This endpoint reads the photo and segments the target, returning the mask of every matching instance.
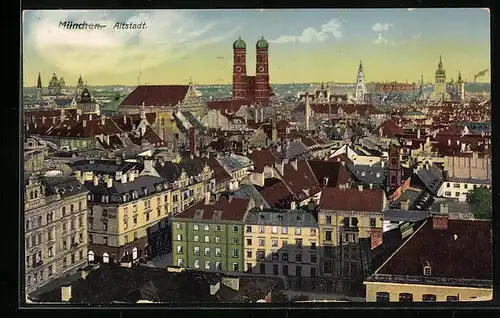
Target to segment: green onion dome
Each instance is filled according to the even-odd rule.
[[[236,49],[246,49],[246,44],[241,38],[240,36],[233,44],[233,48]]]

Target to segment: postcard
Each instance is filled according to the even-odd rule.
[[[490,66],[490,19],[488,9],[420,9],[321,9],[145,10],[26,10],[22,16],[22,106],[24,154],[24,185],[21,238],[24,243],[20,294],[29,306],[53,304],[90,305],[135,304],[167,304],[171,306],[228,306],[253,303],[257,306],[303,303],[452,302],[488,301],[492,299],[492,190]]]

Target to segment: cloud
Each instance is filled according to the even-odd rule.
[[[343,36],[343,25],[347,22],[342,19],[332,19],[326,23],[321,26],[319,30],[311,27],[306,28],[302,31],[301,35],[284,35],[274,40],[270,40],[269,42],[278,44],[287,43],[307,43],[315,41],[322,42],[329,38],[330,35],[338,39]]]
[[[379,34],[377,38],[377,39],[374,40],[374,43],[377,44],[387,44],[389,43],[387,39],[384,38],[382,34]]]
[[[31,19],[24,19],[25,26],[24,47],[30,47],[30,54],[35,54],[46,62],[64,71],[81,73],[86,75],[94,73],[112,72],[120,74],[153,68],[168,61],[181,59],[205,46],[225,40],[235,34],[240,28],[229,28],[226,21],[220,21],[209,23],[199,21],[190,12],[170,10],[129,11],[82,10],[32,11],[30,15]],[[107,28],[99,30],[70,30],[58,27],[60,21],[68,21],[106,24]],[[113,28],[116,22],[135,23],[145,23],[147,28],[143,30],[118,30]],[[29,59],[29,55],[24,58]]]
[[[421,38],[421,34],[415,34],[411,37],[414,39],[418,39]]]
[[[390,30],[388,29],[395,26],[391,23],[380,23],[378,22],[372,26],[372,30],[376,32],[384,32]]]
[[[410,41],[404,40],[402,41],[391,41],[390,44],[392,46],[398,46],[407,44]]]

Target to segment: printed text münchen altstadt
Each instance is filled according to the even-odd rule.
[[[59,21],[59,28],[74,30],[99,30],[103,29],[107,27],[107,25],[103,23],[89,23],[85,21],[81,22],[67,21]],[[116,22],[113,27],[113,29],[126,30],[142,30],[147,28],[146,24],[145,22],[139,23]]]

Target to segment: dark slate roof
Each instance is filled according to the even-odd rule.
[[[261,149],[263,150],[253,151],[247,155],[252,160],[254,164],[254,168],[256,172],[263,172],[265,166],[273,166],[277,161],[277,159],[275,155],[268,149]]]
[[[175,218],[182,219],[212,220],[219,221],[217,220],[226,221],[243,221],[249,205],[250,201],[249,199],[241,198],[226,198],[221,196],[218,201],[206,205],[204,201],[199,202],[177,215]],[[219,211],[221,212],[219,216],[217,216]]]
[[[140,300],[147,300],[178,304],[182,303],[203,302],[218,302],[216,297],[210,295],[210,285],[206,279],[217,274],[188,271],[180,273],[174,273],[161,269],[155,269],[141,266],[129,268],[120,267],[113,264],[101,264],[99,268],[90,272],[85,280],[79,280],[71,284],[72,288],[72,296],[71,303],[79,303],[87,305],[96,304],[110,304],[114,302],[122,302],[135,303]],[[60,287],[37,296],[37,300],[43,302],[61,302],[61,289]]]
[[[77,171],[88,172],[93,171],[93,172],[105,174],[114,173],[118,171],[125,172],[135,169],[142,171],[143,165],[137,162],[130,162],[122,161],[121,163],[117,164],[115,160],[90,159],[84,159],[86,160],[81,160],[70,163],[69,165],[74,171],[79,170]]]
[[[73,98],[58,98],[54,100],[54,102],[56,105],[56,106],[61,108],[69,106],[73,100]]]
[[[318,223],[317,218],[313,214],[306,211],[300,210],[265,210],[261,211],[258,209],[252,209],[248,214],[246,219],[245,224],[252,225],[274,225],[278,226],[291,227],[303,227],[314,228],[318,227]]]
[[[46,186],[47,195],[55,194],[59,193],[62,198],[69,197],[77,195],[88,192],[87,188],[82,185],[75,177],[71,176],[64,176],[60,177],[59,176],[55,177],[43,177],[45,183],[47,187]]]
[[[396,254],[391,257],[388,261],[377,273],[382,274],[416,276],[423,276],[423,266],[428,261],[432,270],[431,278],[475,279],[480,280],[492,280],[492,229],[491,222],[487,221],[448,220],[448,230],[434,230],[432,219],[428,219],[402,247]]]
[[[185,171],[188,176],[196,176],[200,174],[203,170],[206,164],[204,158],[200,157],[194,157],[192,158],[188,156],[183,156],[181,160],[177,165],[180,171],[185,170]]]
[[[155,169],[161,177],[165,179],[169,182],[172,182],[177,181],[181,174],[181,171],[176,164],[175,164],[170,161],[166,161],[164,162],[156,162],[154,167]]]
[[[138,106],[144,105],[147,106],[174,106],[183,101],[188,91],[189,87],[188,85],[140,85],[121,102],[121,105]]]
[[[372,166],[368,165],[357,165],[347,162],[346,165],[354,180],[368,184],[383,184],[386,179],[386,174],[387,168],[382,166],[381,164],[373,164]],[[380,175],[377,178],[377,173]]]
[[[205,159],[205,161],[212,170],[214,173],[215,178],[217,183],[219,183],[231,180],[232,177],[227,172],[213,156],[210,157]]]
[[[427,219],[430,215],[429,211],[408,210],[392,209],[388,209],[384,210],[384,220],[397,221],[407,221],[416,222],[418,221]]]
[[[438,167],[434,166],[432,166],[428,168],[430,169],[421,169],[421,170],[417,172],[417,176],[425,186],[432,194],[437,195],[439,189],[443,181],[443,174],[442,170]]]
[[[266,208],[267,208],[271,207],[267,204],[267,202],[263,200],[263,198],[259,192],[254,185],[250,184],[241,184],[238,190],[233,193],[234,198],[241,198],[252,199],[255,203],[256,206],[260,206],[262,205]]]

